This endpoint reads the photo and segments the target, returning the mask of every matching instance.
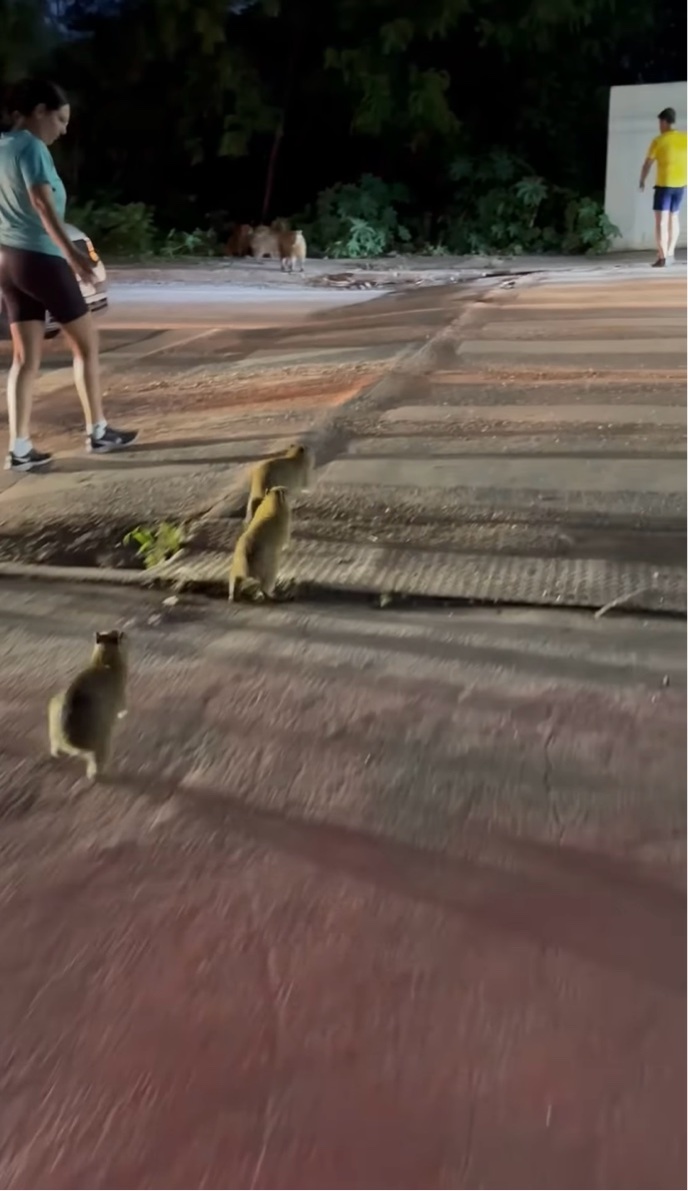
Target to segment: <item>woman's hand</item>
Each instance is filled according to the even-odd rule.
[[[93,283],[94,266],[89,257],[76,250],[63,223],[56,213],[53,202],[51,186],[47,182],[28,187],[31,201],[47,233],[62,253],[79,278],[86,284]]]
[[[92,284],[94,280],[95,267],[89,256],[75,249],[73,249],[69,257],[69,262],[80,280],[86,284]]]

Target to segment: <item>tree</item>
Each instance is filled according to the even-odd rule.
[[[72,130],[64,148],[69,181],[83,199],[100,193],[155,205],[163,222],[184,226],[221,207],[238,220],[289,214],[338,181],[353,182],[365,173],[407,185],[417,211],[439,210],[454,200],[456,187],[449,174],[452,161],[486,160],[495,148],[526,160],[550,182],[590,191],[602,185],[608,89],[613,83],[668,76],[686,16],[677,1],[655,8],[646,0],[450,0],[333,0],[318,5],[309,0],[48,0],[50,11],[38,0],[0,0],[3,39],[0,45],[0,67],[6,80],[42,60],[75,98]]]
[[[50,7],[40,0],[0,0],[0,83],[5,86],[30,73],[49,56],[56,43],[57,32],[51,14]]]

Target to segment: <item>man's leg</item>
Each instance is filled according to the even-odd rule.
[[[671,207],[669,218],[668,256],[673,260],[680,233],[680,210],[685,191],[683,189],[674,194]]]
[[[655,218],[655,237],[657,252],[657,261],[665,261],[668,254],[668,241],[669,235],[668,226],[669,212],[662,210],[655,210],[654,214]]]
[[[677,243],[680,233],[680,226],[679,211],[669,213],[669,227],[668,242],[667,257],[673,260]]]
[[[665,266],[668,250],[669,226],[669,209],[670,205],[668,188],[656,186],[654,190],[653,207],[655,223],[655,238],[657,254],[653,267]]]

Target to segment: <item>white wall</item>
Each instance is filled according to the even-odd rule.
[[[638,188],[640,170],[650,143],[658,131],[657,114],[666,107],[673,107],[677,114],[677,128],[686,129],[686,82],[613,87],[610,93],[605,196],[605,210],[612,222],[620,229],[621,235],[613,246],[618,249],[650,249],[654,247],[654,220],[652,209],[654,166],[643,193]],[[685,199],[682,210],[680,245],[686,246],[687,203]]]

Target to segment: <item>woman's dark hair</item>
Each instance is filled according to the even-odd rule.
[[[10,88],[6,106],[8,111],[12,115],[30,116],[39,105],[44,105],[48,111],[55,111],[64,106],[68,103],[67,96],[61,87],[48,80],[30,78],[22,80]]]

